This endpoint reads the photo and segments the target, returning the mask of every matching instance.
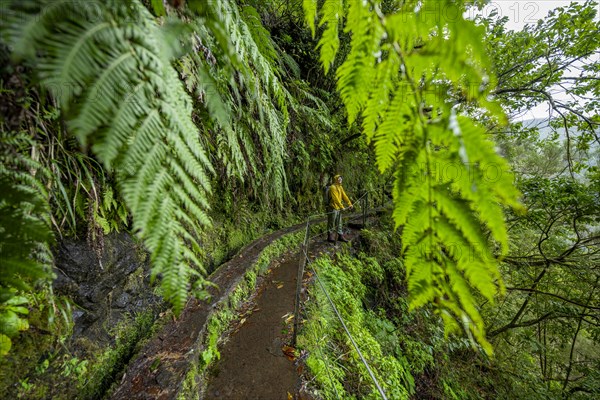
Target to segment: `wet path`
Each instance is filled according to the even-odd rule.
[[[285,400],[292,399],[307,400],[313,398],[300,390],[301,379],[296,365],[284,353],[291,337],[292,330],[297,273],[302,254],[300,250],[284,258],[280,266],[273,266],[270,273],[265,279],[245,316],[240,319],[234,331],[220,350],[222,358],[211,368],[208,387],[200,398],[210,400],[222,399],[233,400]],[[333,253],[342,247],[341,243],[334,245],[321,239],[311,244],[309,251],[310,258],[323,253]],[[354,231],[348,235],[352,240],[358,236],[358,232]]]
[[[289,394],[294,397],[298,389],[299,377],[293,364],[285,355],[282,349],[289,336],[285,320],[293,312],[297,270],[301,253],[297,253],[287,259],[267,276],[261,291],[256,297],[251,315],[240,320],[239,330],[231,336],[221,351],[221,358],[212,371],[213,376],[203,399],[287,399]]]

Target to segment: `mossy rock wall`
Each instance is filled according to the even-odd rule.
[[[132,236],[126,233],[113,233],[103,238],[103,249],[93,249],[83,240],[65,239],[59,242],[54,252],[55,260],[52,309],[32,306],[30,313],[31,328],[16,342],[12,353],[0,362],[0,398],[54,399],[97,398],[112,382],[116,373],[120,372],[135,351],[137,343],[151,333],[150,329],[165,304],[150,284],[147,254]],[[54,319],[53,325],[48,322],[51,314]],[[18,369],[9,366],[19,365]]]

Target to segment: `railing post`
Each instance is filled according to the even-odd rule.
[[[302,253],[300,259],[298,270],[297,279],[297,283],[295,299],[294,318],[294,322],[292,339],[291,346],[294,347],[296,346],[297,335],[299,323],[300,301],[300,295],[302,287],[302,281],[307,258],[308,254],[308,248],[310,225],[310,218],[308,218],[306,225],[305,238],[302,247]]]

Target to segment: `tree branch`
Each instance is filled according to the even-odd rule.
[[[516,324],[508,324],[488,334],[489,338],[496,336],[501,333],[506,331],[506,330],[525,327],[535,325],[551,317],[558,318],[562,317],[554,314],[554,312],[549,312],[538,318],[530,320]]]
[[[597,307],[589,305],[583,304],[574,300],[567,299],[559,295],[552,293],[545,292],[533,289],[527,288],[507,287],[507,290],[514,291],[520,291],[527,292],[531,293],[531,292],[548,296],[553,297],[568,303],[582,307],[588,309],[600,310],[600,307]]]

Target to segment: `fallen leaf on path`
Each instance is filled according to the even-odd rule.
[[[284,286],[282,282],[281,284],[279,284],[277,285],[277,289],[280,289]]]
[[[284,316],[285,320],[284,320],[286,324],[290,323],[294,318],[294,317],[293,313],[289,313],[285,315]]]
[[[292,347],[286,345],[282,347],[282,350],[285,355],[288,359],[288,360],[293,361],[296,359],[295,350],[296,349]]]
[[[240,325],[244,324],[246,320],[246,318],[242,318],[240,321]]]
[[[288,392],[287,393],[287,399],[289,400],[293,400],[293,396]]]

